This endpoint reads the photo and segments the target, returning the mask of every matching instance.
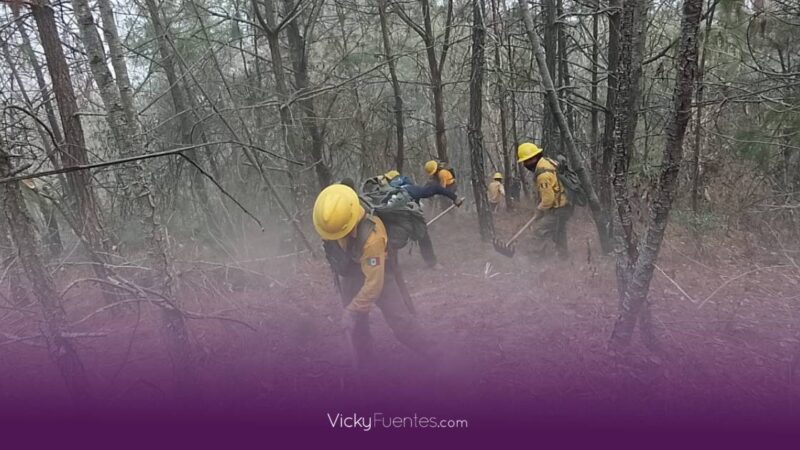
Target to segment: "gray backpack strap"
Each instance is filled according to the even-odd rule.
[[[363,250],[365,244],[370,235],[374,230],[376,225],[370,214],[368,215],[361,220],[357,226],[355,241],[355,244],[352,249],[349,249],[354,260],[356,261],[360,260]]]

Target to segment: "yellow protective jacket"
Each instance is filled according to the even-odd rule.
[[[568,201],[566,191],[559,181],[556,173],[557,167],[557,163],[543,156],[537,164],[534,172],[536,185],[539,195],[540,201],[537,208],[541,210],[548,210],[562,207],[567,205]]]
[[[351,301],[346,308],[358,312],[368,312],[373,304],[380,296],[383,290],[387,260],[387,251],[388,237],[386,229],[380,218],[373,216],[362,220],[372,220],[375,224],[374,228],[364,242],[359,259],[360,268],[364,276],[364,281],[361,288]],[[346,251],[348,245],[355,245],[356,239],[351,238],[342,238],[337,243]]]
[[[442,187],[446,188],[453,184],[456,181],[451,171],[446,169],[440,169],[437,173],[437,178],[439,182]]]
[[[502,182],[497,180],[493,180],[488,186],[488,192],[487,194],[489,203],[496,204],[501,202],[505,196],[505,191]]]

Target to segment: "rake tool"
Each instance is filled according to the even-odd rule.
[[[426,223],[427,226],[429,226],[438,220],[443,216],[458,206],[455,202],[453,204],[437,215]]]
[[[516,232],[510,240],[504,243],[500,240],[496,238],[493,239],[493,245],[495,250],[499,253],[510,258],[514,256],[515,252],[514,242],[518,239],[520,235],[532,225],[537,219],[537,214],[534,214],[534,216]]]

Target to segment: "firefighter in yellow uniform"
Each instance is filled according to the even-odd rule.
[[[410,348],[429,358],[435,358],[434,347],[425,338],[409,305],[404,301],[390,262],[396,258],[389,258],[388,236],[386,229],[380,218],[367,214],[354,190],[342,184],[333,184],[324,189],[317,197],[313,211],[313,221],[316,231],[323,239],[326,256],[333,270],[344,306],[341,322],[345,332],[353,347],[358,365],[362,366],[372,358],[372,340],[369,328],[368,315],[374,304],[378,306],[397,339]]]
[[[527,169],[534,172],[535,183],[539,196],[533,233],[535,237],[534,252],[540,256],[544,254],[549,240],[553,241],[560,257],[564,258],[568,256],[566,225],[573,212],[573,205],[569,203],[567,192],[557,176],[557,162],[543,156],[543,151],[533,143],[523,143],[518,146],[517,156],[519,162]]]
[[[429,175],[432,181],[437,182],[441,185],[441,187],[452,193],[453,195],[457,195],[457,184],[453,171],[444,167],[441,163],[435,160],[430,160],[425,163],[424,168],[425,172]],[[440,208],[444,209],[449,206],[445,200],[440,201]]]
[[[505,198],[505,191],[503,183],[503,177],[501,173],[498,172],[493,175],[493,180],[488,184],[487,195],[492,212],[496,212],[499,210],[500,204]]]

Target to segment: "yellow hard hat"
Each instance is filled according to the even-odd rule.
[[[503,179],[503,175],[501,173],[497,172],[493,174],[493,179],[497,180],[501,180]]]
[[[527,142],[519,145],[517,150],[517,154],[518,158],[517,162],[521,163],[538,155],[542,153],[542,149],[532,143]]]
[[[399,176],[401,174],[396,170],[390,170],[384,174],[384,177],[390,181]]]
[[[316,232],[325,240],[338,240],[348,235],[365,214],[365,210],[361,205],[357,194],[353,189],[342,184],[333,184],[322,190],[316,199],[313,210],[313,222]]]
[[[429,175],[433,175],[436,171],[438,167],[438,163],[434,160],[430,160],[425,163],[424,168],[425,172],[429,174]]]

